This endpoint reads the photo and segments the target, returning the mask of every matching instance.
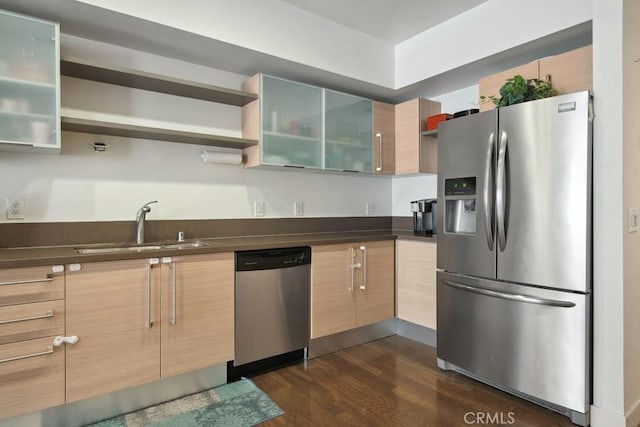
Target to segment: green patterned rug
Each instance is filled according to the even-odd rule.
[[[241,380],[198,393],[190,395],[134,412],[105,420],[89,425],[93,427],[140,427],[144,426],[163,427],[199,427],[212,426],[237,427],[252,426],[276,417],[284,413],[274,402],[251,381],[247,379]]]

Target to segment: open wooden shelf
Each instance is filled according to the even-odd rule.
[[[62,75],[72,77],[156,92],[231,105],[236,106],[243,106],[257,99],[257,95],[247,92],[225,88],[161,75],[132,69],[103,64],[88,60],[69,57],[65,57],[61,59],[60,70]]]
[[[77,132],[91,134],[164,141],[211,146],[242,149],[258,144],[257,140],[225,136],[208,133],[197,130],[190,130],[185,127],[179,128],[173,128],[151,125],[142,121],[137,122],[129,120],[121,120],[123,117],[104,114],[89,113],[85,114],[80,113],[76,110],[63,109],[61,117],[62,131]]]

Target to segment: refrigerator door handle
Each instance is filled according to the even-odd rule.
[[[492,131],[488,140],[488,145],[486,157],[483,195],[484,201],[484,209],[485,221],[486,237],[489,250],[493,250],[495,240],[493,230],[493,160],[495,140],[495,135]]]
[[[556,307],[569,308],[574,307],[576,304],[570,301],[554,300],[535,297],[525,295],[500,292],[482,288],[478,288],[444,279],[441,281],[450,286],[465,291],[472,292],[477,294],[499,298],[514,301],[525,303]]]
[[[497,234],[499,246],[501,251],[504,251],[506,244],[506,239],[505,218],[506,206],[505,202],[506,196],[506,157],[508,138],[506,132],[502,131],[498,151],[497,174],[496,197]]]

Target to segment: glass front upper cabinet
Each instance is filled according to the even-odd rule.
[[[373,152],[372,136],[373,122],[373,104],[370,100],[325,89],[325,169],[345,171],[372,173]]]
[[[59,25],[57,24],[0,10],[0,88],[0,149],[15,149],[60,152],[59,82]]]
[[[269,165],[281,165],[317,168],[322,168],[322,89],[307,85],[263,75],[262,80],[261,106],[262,128],[262,163]]]

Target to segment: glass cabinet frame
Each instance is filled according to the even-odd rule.
[[[0,34],[5,40],[12,37],[17,40],[28,33],[32,39],[23,42],[7,43],[0,51],[0,150],[59,153],[61,148],[60,119],[60,32],[58,23],[0,10],[0,21],[5,21],[0,27]],[[44,43],[50,42],[49,46]]]
[[[263,74],[260,74],[260,123],[259,128],[260,150],[260,164],[268,166],[280,166],[343,172],[357,172],[371,174],[373,170],[373,101],[366,98]],[[331,117],[330,104],[339,99],[340,107],[347,113],[356,113],[355,117],[339,123]],[[281,86],[276,96],[289,97],[289,104],[298,105],[296,111],[289,111],[273,100],[270,93],[272,83]],[[292,91],[315,93],[311,106],[299,97],[280,93],[287,90],[288,85]],[[345,155],[346,159],[331,158],[332,154]],[[272,150],[278,143],[282,145],[281,150]],[[292,148],[299,146],[300,151],[291,152]],[[358,126],[350,127],[348,123],[354,123]],[[365,112],[358,117],[357,112]]]

